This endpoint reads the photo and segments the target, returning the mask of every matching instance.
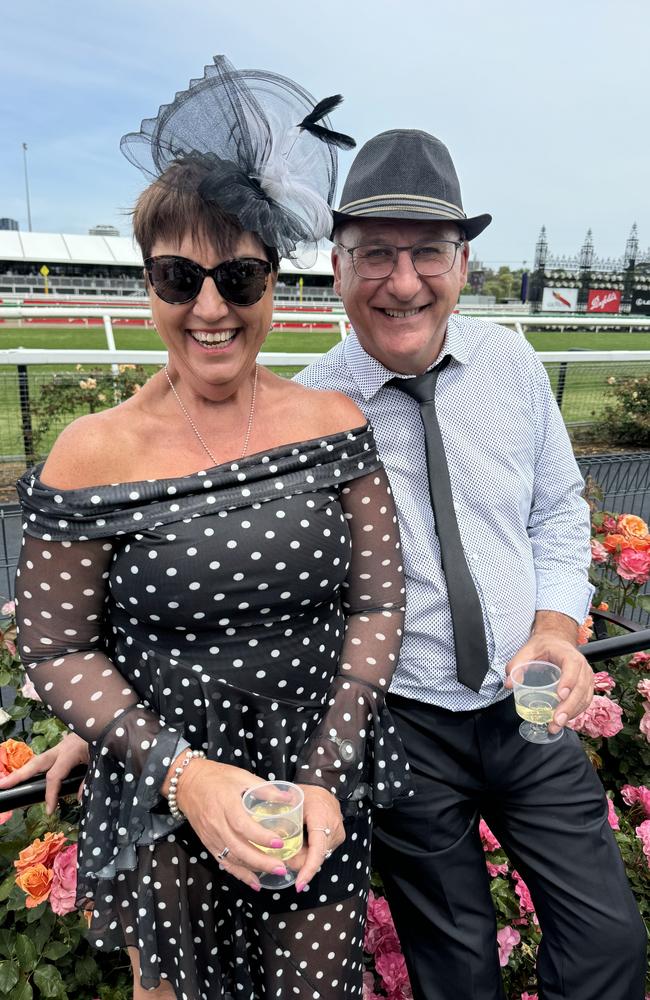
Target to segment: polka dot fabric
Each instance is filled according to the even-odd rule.
[[[110,949],[126,943],[139,949],[144,988],[169,980],[180,998],[360,997],[362,939],[368,876],[371,802],[382,807],[409,791],[408,764],[383,701],[400,651],[404,593],[399,536],[390,490],[368,427],[327,438],[290,445],[186,477],[57,492],[28,472],[18,484],[26,522],[17,580],[20,651],[41,696],[68,725],[91,742],[91,764],[84,794],[79,854],[79,902],[93,900],[92,936],[98,947]],[[159,788],[173,758],[186,745],[204,749],[211,759],[243,767],[261,776],[322,785],[341,799],[348,837],[303,892],[254,893],[222,871],[186,823],[172,821]]]

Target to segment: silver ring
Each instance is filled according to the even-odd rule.
[[[230,850],[226,845],[220,853],[216,855],[216,859],[220,862],[224,861],[230,853]]]
[[[332,832],[330,828],[329,828],[312,827],[312,832],[316,832],[316,831],[325,833],[327,837],[330,837]]]
[[[333,849],[329,849],[325,851],[324,856],[324,860],[328,860],[331,856],[333,853]]]

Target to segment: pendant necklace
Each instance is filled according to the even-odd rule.
[[[168,371],[167,364],[163,369],[172,392],[180,408],[198,440],[214,466],[218,466],[220,464],[204,440],[195,423],[180,397],[172,381]],[[258,374],[258,366],[256,363],[254,372],[252,392],[250,408],[246,433],[243,445],[243,449],[240,458],[245,457],[247,453],[254,415]]]

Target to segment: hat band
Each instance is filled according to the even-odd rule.
[[[382,194],[349,202],[339,207],[338,212],[356,216],[378,214],[383,212],[398,211],[418,212],[424,215],[435,215],[439,216],[444,212],[444,217],[462,220],[466,219],[466,215],[461,208],[444,200],[422,195],[398,194]]]

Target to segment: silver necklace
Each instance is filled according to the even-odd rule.
[[[220,464],[204,440],[195,423],[180,397],[172,381],[168,371],[166,363],[163,369],[171,390],[179,405],[182,412],[193,430],[195,435],[212,462],[213,466],[217,466]],[[247,453],[253,421],[255,408],[258,373],[258,366],[255,365],[250,409],[246,433],[240,458],[245,457]]]

